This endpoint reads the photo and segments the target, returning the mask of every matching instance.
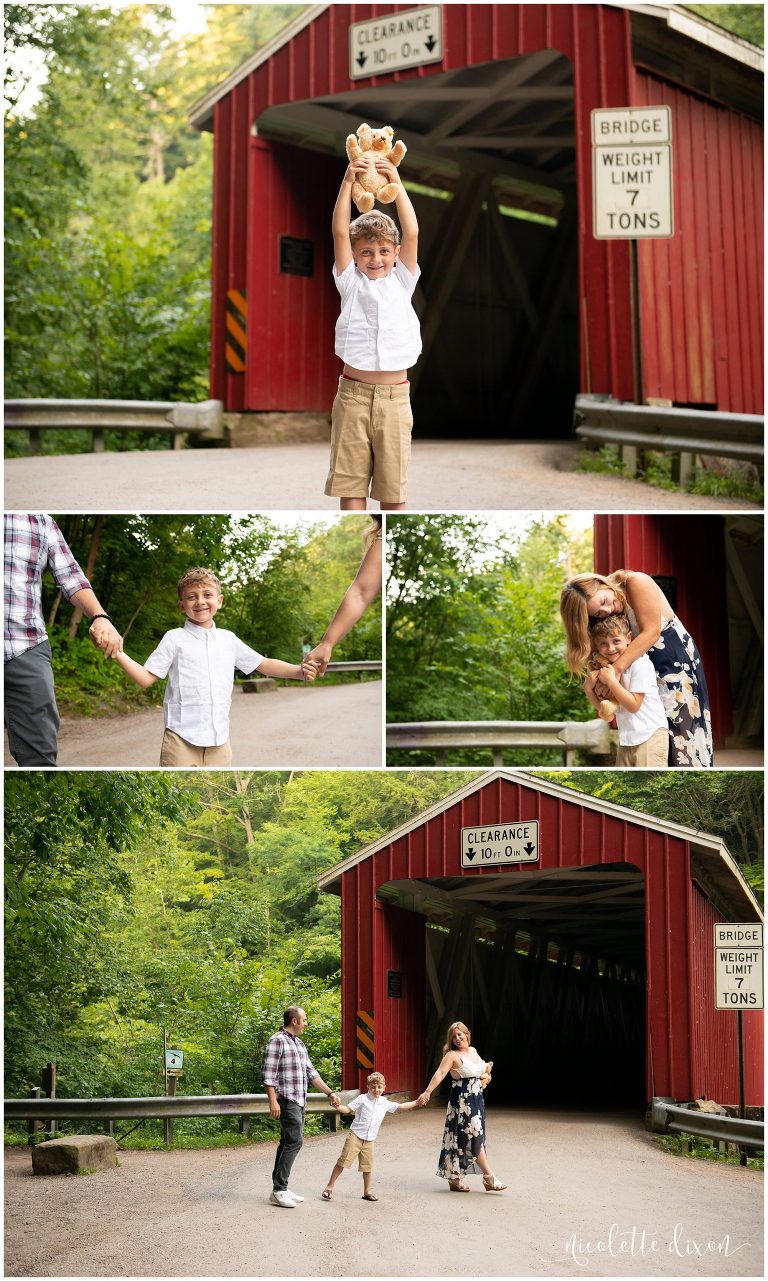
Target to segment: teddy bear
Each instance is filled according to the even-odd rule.
[[[394,129],[388,125],[380,129],[373,129],[363,122],[357,130],[357,136],[350,134],[346,141],[347,155],[350,163],[365,157],[368,167],[367,172],[356,174],[352,189],[352,198],[360,213],[371,212],[376,200],[382,203],[391,203],[397,198],[398,184],[389,181],[375,169],[375,157],[381,155],[398,167],[408,148],[399,140],[393,145]]]
[[[494,1062],[493,1060],[487,1060],[484,1073],[480,1077],[481,1088],[485,1089],[492,1079],[492,1070]]]
[[[600,701],[598,709],[598,715],[600,719],[610,722],[613,718],[618,708],[618,703],[612,700],[604,699]],[[610,660],[605,658],[594,652],[590,657],[587,665],[589,671],[598,671],[605,667],[611,666]]]

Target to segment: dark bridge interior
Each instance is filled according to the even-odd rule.
[[[447,1025],[458,1018],[467,1024],[481,1054],[497,1063],[488,1100],[503,1103],[643,1105],[645,1098],[645,909],[643,873],[626,863],[593,867],[388,883],[379,896],[427,916],[427,1064],[438,1063]]]

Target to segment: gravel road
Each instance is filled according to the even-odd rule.
[[[7,510],[171,512],[207,511],[336,510],[339,502],[322,495],[329,450],[322,442],[252,448],[112,453],[8,459],[5,466],[5,505]],[[409,510],[523,510],[658,511],[758,510],[756,505],[731,499],[675,494],[637,482],[607,475],[571,472],[581,446],[577,442],[414,441],[409,482]]]
[[[308,1198],[288,1216],[268,1203],[273,1144],[226,1150],[120,1154],[121,1168],[80,1178],[33,1177],[28,1150],[9,1150],[5,1158],[6,1276],[282,1276],[749,1277],[762,1275],[762,1175],[758,1171],[669,1156],[642,1130],[640,1117],[489,1109],[489,1156],[510,1190],[497,1195],[485,1194],[475,1178],[470,1196],[452,1196],[434,1173],[442,1121],[441,1107],[387,1118],[376,1144],[376,1204],[362,1201],[360,1175],[345,1171],[329,1204],[318,1198],[342,1144],[340,1134],[308,1139],[294,1169],[293,1188]]]
[[[285,687],[253,695],[236,690],[232,703],[230,740],[233,748],[233,767],[309,768],[313,767],[356,766],[379,767],[382,763],[382,681],[369,681],[339,686]],[[63,718],[59,736],[58,766],[157,767],[163,733],[163,710],[159,707],[134,714],[102,718]],[[5,739],[5,765],[14,765]]]

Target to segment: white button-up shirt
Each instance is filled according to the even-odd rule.
[[[353,368],[368,371],[396,371],[413,366],[421,351],[420,325],[411,299],[421,272],[419,266],[412,274],[398,259],[390,273],[380,279],[371,280],[356,268],[353,260],[339,275],[334,264],[333,277],[341,297],[341,311],[336,326],[335,353]]]
[[[235,668],[246,674],[259,667],[265,657],[241,641],[233,632],[212,625],[207,629],[187,619],[183,627],[169,630],[144,664],[145,668],[158,678],[169,676],[164,699],[164,725],[194,746],[223,746],[229,739],[229,714],[233,690]]]
[[[400,1105],[389,1100],[384,1096],[375,1097],[367,1093],[352,1100],[348,1105],[355,1113],[355,1118],[350,1127],[353,1133],[363,1140],[375,1140],[385,1116],[389,1113],[397,1111]]]

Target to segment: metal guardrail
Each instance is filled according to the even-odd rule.
[[[368,672],[382,671],[383,665],[381,660],[361,660],[359,661],[349,661],[329,662],[325,673]],[[236,681],[235,688],[239,688],[245,693],[255,693],[278,689],[278,678],[270,677],[255,677]]]
[[[613,444],[672,453],[717,455],[762,465],[764,460],[764,421],[763,416],[621,402],[608,396],[594,395],[578,395],[575,402],[574,413],[575,435],[588,444]]]
[[[753,1149],[764,1149],[764,1125],[762,1121],[702,1112],[674,1104],[671,1100],[656,1097],[651,1101],[650,1118],[650,1129],[656,1133],[673,1133],[686,1134],[726,1142]]]
[[[26,430],[29,434],[29,454],[39,453],[43,432],[51,430],[84,429],[92,431],[93,452],[103,452],[105,431],[170,432],[172,449],[183,449],[185,434],[194,434],[209,440],[223,440],[223,402],[214,399],[200,403],[98,400],[20,399],[4,401],[4,430]]]
[[[387,747],[405,750],[435,750],[438,765],[446,763],[448,751],[471,747],[492,748],[494,765],[502,765],[502,753],[505,748],[557,748],[562,751],[565,765],[575,764],[575,751],[581,750],[591,754],[607,755],[611,752],[613,737],[607,722],[596,720],[583,722],[528,722],[498,721],[395,723],[387,725],[386,735]]]
[[[241,1094],[237,1095],[174,1096],[80,1099],[44,1098],[10,1099],[4,1101],[5,1120],[53,1120],[60,1121],[87,1119],[103,1121],[121,1119],[171,1118],[201,1116],[249,1116],[270,1114],[267,1094]],[[307,1096],[306,1111],[336,1114],[325,1095],[311,1092]],[[348,1103],[359,1092],[354,1090],[337,1091],[342,1103]]]

